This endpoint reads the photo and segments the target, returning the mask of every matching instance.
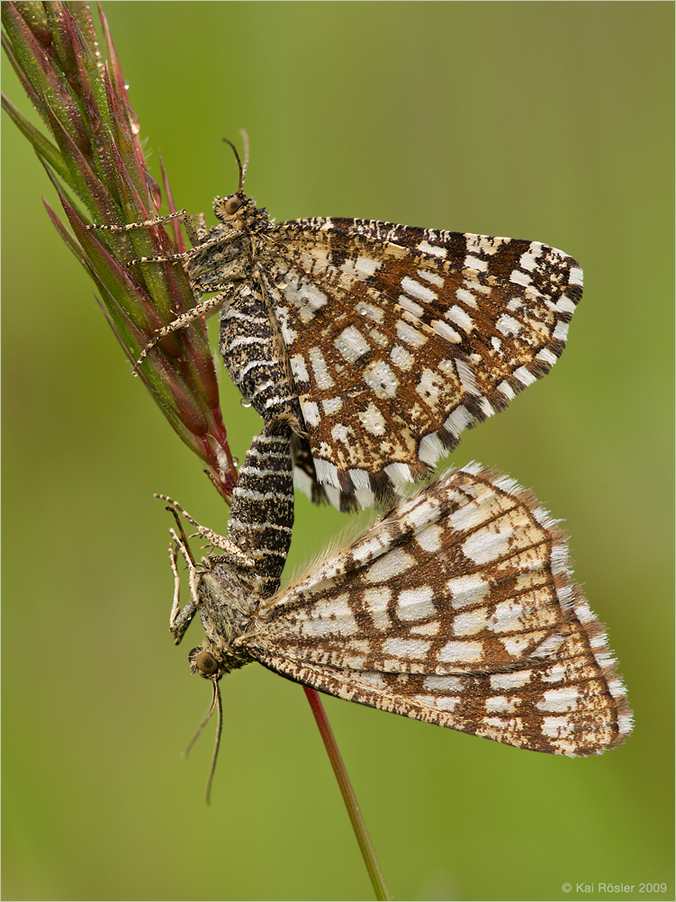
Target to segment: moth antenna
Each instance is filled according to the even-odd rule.
[[[226,138],[221,139],[232,148],[238,165],[239,173],[239,183],[237,193],[238,195],[242,194],[246,171],[248,164],[249,151],[248,142],[248,135],[243,131],[245,154],[245,161],[243,166],[236,147],[233,142]]]
[[[210,805],[210,795],[220,743],[223,719],[221,694],[218,681],[214,678],[213,682],[214,692],[214,699],[216,703],[217,713],[217,725],[216,734],[209,771],[205,796],[206,804]]]
[[[219,684],[217,679],[212,680],[213,691],[212,700],[208,711],[192,739],[185,750],[182,756],[187,757],[192,748],[201,735],[215,710],[217,711],[217,723],[216,736],[208,775],[205,799],[208,806],[210,803],[210,795],[221,738],[223,717],[222,714],[222,701]]]
[[[240,133],[243,140],[244,148],[244,162],[242,176],[242,182],[241,187],[243,187],[244,181],[245,179],[249,161],[249,143],[248,134],[246,130],[242,129]]]

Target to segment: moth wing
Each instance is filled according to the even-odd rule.
[[[455,446],[463,430],[506,406],[516,393],[548,371],[563,351],[569,322],[582,293],[582,272],[574,260],[556,249],[535,242],[419,229],[367,220],[313,219],[282,223],[276,228],[264,274],[289,359],[308,433],[318,481],[350,494],[369,491],[377,497],[425,475],[441,454]]]
[[[590,754],[620,743],[631,730],[631,717],[604,631],[571,579],[565,537],[530,494],[512,482],[474,465],[450,473],[394,509],[347,548],[264,605],[248,646],[259,661],[284,675],[343,698],[522,747],[564,754]]]

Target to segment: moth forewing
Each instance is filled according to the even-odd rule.
[[[375,494],[420,477],[444,452],[456,444],[463,429],[505,407],[516,393],[548,371],[563,351],[570,319],[581,296],[582,272],[575,261],[562,252],[536,242],[414,228],[376,221],[321,218],[282,223],[271,230],[260,250],[260,264],[288,350],[296,388],[308,430],[317,479],[351,494],[370,488]]]
[[[618,745],[631,732],[631,715],[604,631],[571,578],[564,535],[529,492],[474,465],[447,474],[376,523],[350,547],[262,605],[252,619],[252,631],[246,642],[255,658],[285,675],[340,697],[514,745],[557,754],[586,755]]]

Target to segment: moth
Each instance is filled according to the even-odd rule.
[[[343,509],[389,499],[429,472],[440,456],[455,447],[463,430],[504,408],[518,392],[548,372],[563,351],[571,318],[582,293],[582,271],[575,260],[561,251],[538,242],[409,227],[386,222],[333,217],[292,220],[277,224],[243,190],[246,171],[232,142],[239,170],[238,191],[213,202],[218,225],[207,229],[203,215],[194,222],[185,210],[123,227],[95,226],[110,229],[149,227],[180,216],[193,247],[172,257],[140,258],[134,264],[173,260],[183,265],[196,298],[212,295],[159,331],[143,352],[138,364],[164,336],[220,308],[220,352],[233,382],[265,421],[284,418],[292,430],[296,483],[316,501],[328,500]]]
[[[197,564],[182,533],[172,532],[170,555],[176,584],[170,626],[178,644],[196,611],[206,634],[202,645],[190,651],[190,668],[213,682],[213,707],[221,708],[217,682],[230,671],[256,661],[287,678],[344,699],[534,751],[574,756],[600,753],[621,743],[632,730],[632,717],[606,634],[571,576],[566,540],[554,521],[531,494],[512,481],[476,464],[449,471],[394,507],[348,546],[284,588],[277,588],[294,510],[289,430],[275,437],[273,465],[267,452],[269,423],[248,454],[235,492],[227,538],[197,527],[216,549]],[[191,596],[181,608],[177,555],[186,559]]]

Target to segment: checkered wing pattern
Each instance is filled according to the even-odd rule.
[[[173,259],[184,266],[195,296],[214,295],[161,329],[144,350],[136,366],[166,335],[220,308],[219,348],[233,382],[266,421],[285,421],[297,437],[293,447],[298,483],[315,501],[328,500],[344,509],[381,500],[428,473],[442,453],[455,447],[463,430],[492,415],[553,366],[564,348],[571,318],[582,293],[582,272],[575,260],[558,250],[537,242],[431,230],[367,220],[332,218],[297,220],[277,224],[242,191],[244,172],[241,168],[239,192],[213,201],[219,224],[207,230],[201,216],[195,226],[186,211],[122,227],[96,226],[107,230],[149,227],[181,215],[193,246],[185,252],[166,258],[142,258],[134,264]]]
[[[393,510],[346,550],[319,566],[294,585],[261,605],[247,629],[247,652],[267,666],[295,680],[346,699],[520,747],[557,754],[584,755],[601,752],[622,742],[631,730],[631,715],[604,631],[571,578],[566,541],[552,520],[531,495],[512,482],[473,465],[448,474]]]
[[[556,249],[528,241],[418,229],[388,223],[334,218],[293,221],[274,227],[259,251],[261,274],[288,353],[318,481],[369,504],[373,493],[377,496],[425,474],[441,454],[455,446],[463,430],[504,407],[522,389],[552,368],[564,348],[570,319],[582,292],[582,272],[575,261]]]
[[[214,295],[161,329],[144,350],[137,366],[165,336],[196,318],[220,308],[219,348],[233,382],[266,421],[284,420],[295,434],[294,454],[298,482],[316,502],[327,499],[342,508],[372,505],[426,474],[444,452],[453,448],[464,430],[501,409],[519,392],[549,370],[563,351],[571,318],[582,293],[582,271],[574,259],[539,242],[422,229],[375,221],[334,218],[298,220],[277,224],[242,191],[244,171],[241,167],[239,192],[213,201],[219,224],[207,230],[202,216],[195,225],[186,211],[121,227],[101,225],[95,228],[114,230],[148,227],[182,216],[193,246],[185,252],[167,258],[140,258],[134,264],[173,260],[183,264],[196,297]]]

